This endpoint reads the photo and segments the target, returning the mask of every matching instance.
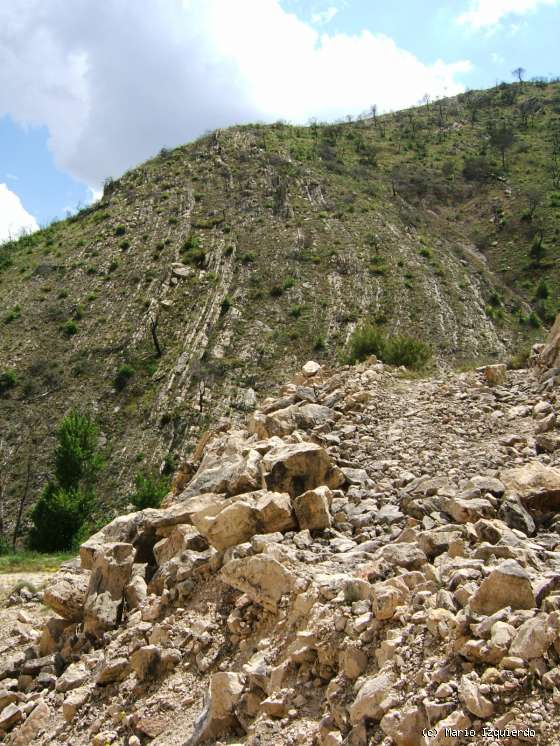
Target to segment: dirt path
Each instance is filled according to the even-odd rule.
[[[19,584],[24,583],[28,584],[37,590],[41,590],[53,573],[43,571],[37,572],[29,571],[23,572],[16,572],[0,573],[0,597],[9,595],[12,590]]]

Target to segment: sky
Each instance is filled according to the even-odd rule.
[[[362,113],[375,104],[383,112],[416,104],[426,92],[433,98],[512,80],[511,70],[523,66],[529,76],[560,76],[556,46],[560,28],[560,0],[241,0],[0,0],[0,241],[51,222],[98,198],[104,179],[117,176],[167,147],[177,146],[215,128],[248,122],[284,120],[303,124],[313,117],[322,121]]]

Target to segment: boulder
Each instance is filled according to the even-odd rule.
[[[343,484],[344,478],[339,469],[332,464],[326,451],[320,446],[314,443],[285,444],[277,446],[268,451],[263,458],[263,466],[265,470],[265,478],[268,489],[277,491],[286,492],[293,498],[308,490],[324,485],[334,489]]]
[[[305,377],[309,378],[315,376],[321,369],[321,365],[314,361],[309,361],[302,366],[302,372]]]
[[[90,678],[90,673],[83,663],[72,663],[57,680],[55,688],[57,692],[65,693],[82,686],[87,683]]]
[[[505,364],[495,364],[493,365],[485,366],[483,369],[483,374],[487,383],[491,385],[501,385],[505,384],[507,376],[507,368]]]
[[[536,602],[529,577],[524,569],[515,560],[506,560],[493,570],[482,582],[470,600],[470,609],[476,613],[488,615],[508,606],[514,609],[528,609],[535,608]]]
[[[133,653],[130,658],[130,666],[136,674],[139,681],[143,681],[147,679],[153,679],[158,677],[162,670],[162,656],[161,649],[156,645],[151,644],[142,646]]]
[[[229,503],[217,514],[199,525],[201,532],[213,546],[220,550],[243,543],[259,533],[270,533],[286,531],[295,528],[295,524],[289,495],[280,493],[263,490],[247,494]]]
[[[381,720],[385,713],[398,703],[398,699],[393,688],[396,682],[395,676],[389,671],[382,671],[374,676],[368,677],[361,686],[355,699],[350,708],[350,719],[352,724],[356,724],[365,719],[377,720]]]
[[[518,629],[509,649],[509,655],[527,660],[542,657],[554,640],[557,634],[557,630],[549,622],[547,614],[540,614],[525,621]]]
[[[90,576],[89,571],[76,568],[74,569],[65,569],[55,574],[44,592],[43,602],[66,620],[73,622],[80,622],[83,618],[85,600],[89,584]]]
[[[84,609],[84,631],[98,637],[105,631],[116,627],[120,622],[122,614],[124,590],[130,580],[134,561],[134,547],[128,543],[113,543],[104,545],[95,552],[88,591]]]
[[[263,486],[260,465],[262,457],[258,451],[247,447],[243,439],[235,433],[231,433],[214,442],[208,447],[197,471],[181,495],[183,499],[187,497],[207,493],[215,493],[226,494],[230,496],[259,489]]]
[[[332,522],[329,507],[332,500],[332,494],[329,488],[325,486],[322,486],[305,492],[297,497],[294,501],[294,508],[300,529],[318,530],[329,528]]]
[[[538,512],[552,512],[560,510],[560,470],[544,465],[538,461],[533,461],[522,466],[505,470],[500,474],[508,494],[517,496],[523,504],[531,513]]]
[[[24,719],[24,714],[22,709],[18,705],[11,703],[2,709],[0,713],[0,735],[11,730]]]
[[[95,678],[95,685],[102,686],[122,680],[129,673],[130,665],[128,658],[122,657],[118,657],[104,662],[98,672]]]
[[[71,722],[79,711],[87,702],[91,695],[91,689],[87,685],[71,691],[64,700],[62,706],[62,713],[66,722]]]
[[[206,697],[205,707],[195,723],[193,732],[183,746],[196,746],[225,733],[236,725],[235,707],[239,703],[243,690],[243,679],[240,674],[229,672],[213,673],[210,679],[209,691]]]
[[[231,560],[221,569],[221,577],[224,582],[247,594],[250,599],[272,612],[276,612],[278,603],[283,595],[290,592],[295,588],[296,576],[288,570],[285,565],[267,554],[260,554],[250,557]]]
[[[467,675],[463,675],[459,687],[459,700],[463,703],[467,710],[477,717],[485,720],[491,717],[494,713],[494,704],[482,694],[477,682]]]
[[[402,708],[391,710],[384,715],[380,722],[380,726],[383,732],[392,739],[395,746],[425,746],[425,740],[422,731],[427,727],[428,723],[425,713],[420,707],[410,705]]]
[[[34,708],[28,716],[25,721],[18,729],[16,733],[12,734],[10,742],[11,746],[28,746],[43,729],[45,729],[51,713],[49,706],[43,699],[39,699]]]

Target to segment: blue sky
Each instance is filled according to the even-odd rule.
[[[364,112],[375,102],[382,111],[415,104],[426,91],[434,97],[492,85],[498,80],[511,80],[511,69],[525,67],[528,77],[560,75],[556,50],[560,26],[560,0],[392,0],[181,0],[106,0],[101,4],[93,0],[2,0],[0,7],[0,240],[24,227],[42,225],[95,198],[105,177],[116,176],[160,150],[189,140],[210,129],[248,121],[271,121],[281,118],[304,123],[313,115],[323,120]]]

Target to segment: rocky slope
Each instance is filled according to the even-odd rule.
[[[372,359],[360,366],[329,371],[311,362],[275,399],[266,399],[243,428],[232,426],[212,432],[177,476],[165,507],[119,517],[81,546],[80,561],[62,568],[42,597],[56,615],[41,627],[32,601],[13,594],[10,621],[0,629],[3,653],[0,666],[0,723],[7,744],[158,744],[283,744],[421,746],[436,744],[496,744],[513,744],[558,742],[560,687],[560,455],[556,418],[558,399],[554,370],[539,379],[527,370],[507,372],[502,364],[464,374],[448,373],[429,380],[412,380]]]
[[[28,505],[44,485],[56,426],[71,406],[92,407],[105,435],[107,466],[98,489],[107,509],[122,509],[135,472],[144,467],[156,469],[180,459],[194,447],[200,432],[223,416],[240,419],[263,396],[311,357],[331,365],[345,351],[355,326],[366,319],[378,323],[388,334],[405,333],[430,343],[440,366],[501,358],[538,334],[539,317],[547,321],[558,302],[558,192],[554,191],[557,138],[558,83],[500,87],[388,115],[332,125],[236,127],[162,154],[106,186],[102,200],[74,217],[0,248],[0,395],[7,445],[0,457],[8,474],[6,518],[8,529],[28,479],[22,452],[34,452]],[[504,164],[489,133],[494,123],[503,120],[515,130]],[[545,256],[535,262],[528,257],[533,241],[540,236]]]

